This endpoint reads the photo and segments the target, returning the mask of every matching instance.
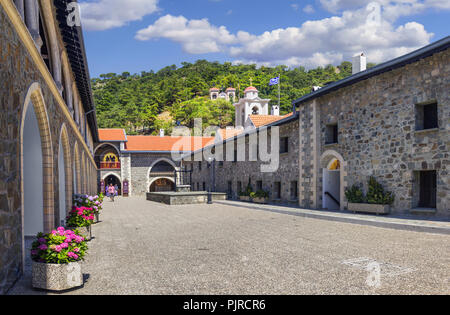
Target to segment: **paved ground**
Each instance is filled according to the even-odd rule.
[[[141,198],[118,199],[115,204],[106,201],[101,223],[93,227],[94,240],[90,242],[90,252],[82,269],[88,278],[85,287],[65,294],[437,294],[450,294],[450,236],[397,230],[301,217],[259,209],[223,204],[192,206],[168,206],[149,202]],[[367,265],[375,261],[381,266],[380,287],[367,286]],[[30,279],[28,275],[23,277],[10,294],[44,294],[30,289]]]

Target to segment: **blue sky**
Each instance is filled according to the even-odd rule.
[[[259,0],[79,0],[80,5],[91,77],[96,77],[102,73],[128,71],[132,73],[159,69],[172,64],[178,65],[183,61],[193,62],[199,58],[213,61],[241,63],[255,63],[259,65],[274,65],[283,64],[293,67],[301,65],[308,68],[330,64],[337,64],[364,50],[370,62],[382,62],[406,53],[449,35],[450,0],[378,0],[374,2],[362,0],[312,0],[308,1],[282,0],[275,1]]]

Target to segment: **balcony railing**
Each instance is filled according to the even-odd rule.
[[[121,167],[121,163],[119,162],[100,162],[100,169],[120,169]]]

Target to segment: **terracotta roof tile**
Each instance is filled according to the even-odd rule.
[[[169,152],[173,151],[178,152],[187,152],[192,151],[199,150],[210,144],[214,141],[215,137],[172,137],[168,136],[164,137],[156,136],[128,136],[128,141],[125,146],[127,151],[143,151],[150,152],[152,151]]]
[[[126,141],[126,135],[124,129],[100,129],[98,130],[99,134],[99,139],[101,142],[110,141]]]
[[[263,115],[251,115],[249,116],[252,122],[256,128],[270,124],[289,117],[293,115],[293,113],[289,113],[289,114],[283,116]]]

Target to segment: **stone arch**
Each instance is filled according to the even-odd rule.
[[[162,179],[170,181],[173,185],[173,189],[175,189],[176,183],[175,185],[174,178],[167,177],[161,176],[163,177],[157,177],[153,179],[150,182],[149,180],[149,184],[147,188],[149,193],[150,191],[151,193],[151,186],[157,181]]]
[[[63,177],[59,166],[58,164],[59,176],[59,180],[64,179],[63,183],[59,182],[60,201],[59,204],[59,222],[66,219],[65,218],[68,212],[72,205],[72,190],[73,180],[72,178],[73,174],[71,158],[70,145],[67,129],[65,123],[63,123],[61,129],[59,141],[59,150],[62,149],[62,157],[64,161],[64,175]],[[58,161],[60,161],[61,153],[60,151],[58,153]],[[63,199],[61,195],[61,191],[65,192],[64,193]]]
[[[76,143],[75,141],[74,152],[74,156],[73,154],[74,160],[74,174],[75,172],[74,181],[74,190],[76,194],[81,194],[81,161],[80,154],[77,141]]]
[[[96,155],[97,150],[104,146],[108,145],[114,148],[117,153],[119,156],[119,157],[121,156],[120,151],[116,146],[111,143],[107,142],[100,144],[94,149],[94,155]]]
[[[50,127],[47,111],[41,89],[38,83],[33,83],[28,90],[24,103],[23,108],[20,129],[20,150],[21,172],[22,225],[23,229],[23,241],[25,241],[25,236],[31,236],[36,232],[49,232],[54,228],[55,222],[54,203],[53,152]],[[28,124],[25,124],[28,115],[33,115],[34,110],[34,118],[37,123],[38,134],[41,150],[36,152],[35,158],[42,162],[40,167],[35,168],[34,165],[28,165],[30,152],[28,152],[29,147],[28,134],[29,136]],[[37,217],[42,218],[42,227],[40,221],[35,224],[32,222],[28,222],[28,217],[32,218],[37,210]],[[35,172],[37,173],[36,186],[27,179],[32,179]],[[33,191],[37,191],[36,195],[40,201],[33,200]],[[32,193],[31,199],[27,197]]]
[[[339,167],[340,175],[339,179],[340,183],[339,195],[340,199],[340,209],[343,210],[345,209],[345,191],[347,187],[346,179],[347,175],[347,164],[341,154],[334,150],[327,150],[321,155],[320,162],[321,169],[329,169],[330,165],[332,164],[334,160],[338,160],[340,168]],[[322,186],[321,188],[323,194],[324,190],[324,184],[322,179]],[[322,177],[322,172],[321,175]]]
[[[149,168],[147,174],[147,188],[149,191],[149,188],[153,182],[154,181],[150,182],[151,174],[151,172],[154,166],[161,162],[165,162],[169,164],[173,167],[175,171],[178,171],[179,169],[173,161],[167,158],[163,157],[154,161],[150,167]],[[173,182],[173,177],[172,180]]]
[[[86,160],[84,150],[81,154],[81,191],[82,194],[86,194],[86,169],[85,171],[86,164]]]

